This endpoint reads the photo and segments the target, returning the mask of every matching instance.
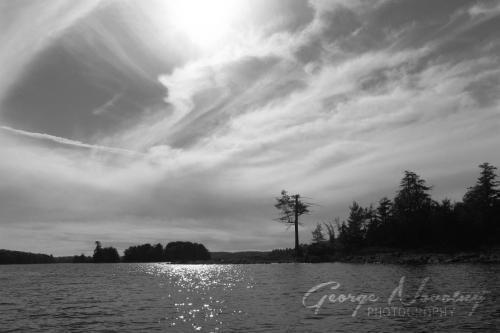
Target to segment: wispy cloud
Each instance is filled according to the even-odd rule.
[[[65,31],[69,27],[79,20],[90,14],[98,5],[99,1],[87,0],[76,3],[70,3],[63,1],[56,0],[49,2],[16,3],[6,2],[0,3],[0,40],[2,47],[0,54],[0,62],[4,64],[0,70],[0,101],[11,86],[16,83],[15,79],[20,77],[36,55],[50,44],[55,42]]]
[[[39,225],[45,238],[33,243],[33,248],[48,244],[52,233],[64,234],[63,246],[73,252],[70,241],[78,242],[78,251],[99,236],[124,246],[131,241],[159,241],[163,238],[202,240],[213,250],[258,249],[290,246],[287,231],[274,224],[273,198],[283,188],[305,194],[320,205],[309,218],[317,222],[344,215],[349,202],[358,198],[364,205],[383,196],[392,196],[403,169],[413,169],[435,185],[435,196],[459,199],[474,180],[476,164],[486,160],[499,166],[500,159],[493,153],[498,145],[500,92],[498,21],[496,7],[484,2],[440,2],[430,14],[427,2],[361,1],[324,1],[298,2],[288,6],[278,24],[260,26],[267,14],[257,8],[266,4],[249,2],[246,19],[226,42],[207,52],[169,32],[155,6],[113,4],[129,27],[124,31],[102,20],[107,11],[93,12],[72,28],[70,34],[56,39],[86,70],[83,80],[105,91],[82,118],[67,118],[67,112],[44,113],[52,121],[79,129],[96,127],[92,121],[106,120],[115,125],[93,132],[81,140],[65,138],[50,131],[35,129],[40,118],[17,119],[18,127],[4,120],[0,164],[1,194],[0,225],[5,234],[28,238],[26,228]],[[104,45],[92,51],[71,42],[73,34],[86,45]],[[138,14],[151,17],[152,27],[134,21]],[[178,40],[190,50],[183,56],[174,44]],[[129,46],[141,44],[139,55]],[[303,229],[302,237],[308,238],[309,229]],[[154,25],[160,32],[151,37]],[[268,8],[281,8],[281,2]],[[29,83],[30,75],[21,79]]]
[[[0,128],[6,131],[14,134],[31,138],[49,141],[63,145],[79,148],[87,148],[91,150],[104,151],[104,152],[121,154],[130,155],[139,155],[139,152],[129,150],[105,146],[88,144],[78,141],[60,137],[55,136],[44,133],[37,133],[16,129],[6,126],[0,126]]]

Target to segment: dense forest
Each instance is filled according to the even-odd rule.
[[[167,244],[164,249],[160,243],[153,246],[150,243],[136,246],[131,246],[124,251],[124,255],[121,259],[116,249],[112,247],[102,248],[100,242],[96,242],[96,246],[92,260],[93,262],[98,263],[106,262],[110,263],[123,261],[124,262],[175,262],[198,261],[210,260],[210,254],[204,245],[185,241],[175,241]],[[75,256],[74,262],[88,262],[84,256]]]
[[[383,197],[374,205],[363,207],[354,201],[351,205],[349,215],[346,221],[340,222],[338,218],[334,223],[317,224],[316,229],[312,232],[313,244],[303,246],[306,255],[319,256],[336,252],[352,252],[369,247],[381,247],[408,250],[420,249],[431,251],[448,251],[473,250],[500,245],[500,196],[499,183],[495,172],[496,168],[488,163],[479,164],[480,174],[476,183],[467,189],[462,201],[456,203],[446,199],[439,202],[432,199],[430,193],[432,188],[417,173],[405,171],[394,199]]]
[[[196,261],[209,260],[211,257],[209,252],[204,245],[190,242],[177,241],[175,242],[169,242],[164,249],[160,243],[153,246],[149,244],[147,244],[136,246],[132,246],[125,250],[123,260],[127,262],[175,262]]]

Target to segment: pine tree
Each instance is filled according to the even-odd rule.
[[[428,208],[432,202],[430,196],[427,192],[432,188],[426,185],[425,180],[421,179],[416,173],[409,171],[405,171],[404,176],[400,183],[400,189],[395,198],[395,207],[399,213],[408,217],[424,208]]]
[[[312,232],[312,239],[313,243],[319,243],[325,240],[325,237],[324,237],[322,225],[319,223],[317,223],[316,227]]]
[[[364,225],[366,217],[366,212],[355,200],[350,207],[350,213],[347,222],[347,237],[349,242],[351,246],[356,247],[360,246],[362,244],[364,237]]]
[[[391,200],[386,197],[381,198],[379,202],[378,206],[376,210],[376,214],[378,222],[381,225],[386,225],[391,217],[392,215],[393,205]]]
[[[480,175],[475,185],[469,188],[463,199],[466,210],[466,218],[472,222],[474,227],[471,237],[473,243],[477,244],[492,243],[500,243],[500,225],[497,220],[500,220],[500,190],[498,189],[499,183],[496,179],[497,175],[495,173],[496,168],[488,163],[484,163],[479,166],[481,170]]]
[[[474,186],[469,188],[463,199],[464,204],[484,209],[492,208],[500,199],[500,190],[497,189],[500,183],[496,180],[497,176],[494,171],[498,169],[487,162],[478,166],[481,169],[480,176]]]
[[[397,220],[394,237],[399,245],[405,247],[424,247],[429,240],[428,238],[432,201],[430,196],[427,192],[432,188],[427,186],[425,180],[421,179],[416,173],[409,171],[405,171],[404,176],[400,183],[400,188],[394,200],[394,210]]]

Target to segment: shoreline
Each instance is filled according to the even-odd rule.
[[[321,257],[310,256],[301,258],[298,261],[293,258],[264,258],[263,252],[260,258],[250,257],[238,257],[238,252],[227,254],[227,257],[222,260],[213,259],[203,263],[218,264],[260,264],[297,263],[356,263],[361,264],[365,263],[370,264],[399,264],[404,265],[409,264],[414,265],[437,264],[471,263],[492,264],[496,264],[500,263],[500,248],[471,251],[448,252],[426,251],[418,251],[414,250],[410,251],[395,250],[375,251],[362,251],[351,253],[339,253],[332,255]]]
[[[361,254],[353,254],[338,258],[337,262],[350,263],[361,263],[384,264],[410,264],[414,265],[437,264],[473,263],[490,264],[495,264],[500,263],[500,251],[496,250],[494,251],[463,251],[455,253],[425,252],[399,252],[383,253]]]
[[[206,260],[189,261],[179,262],[129,262],[121,261],[118,263],[148,263],[189,264],[267,264],[294,263],[341,263],[364,264],[383,264],[406,265],[452,264],[468,263],[487,264],[500,264],[500,248],[493,248],[473,251],[445,252],[414,250],[410,251],[386,249],[382,251],[370,250],[364,249],[357,252],[347,253],[340,252],[335,254],[320,257],[316,256],[303,257],[298,260],[292,257],[287,257],[279,258],[270,256],[270,252],[266,251],[232,252],[213,252],[212,259]],[[3,263],[0,265],[21,265],[54,264],[60,263],[67,264],[85,264],[94,262],[72,262],[68,260],[72,257],[54,257],[54,262],[10,263]]]

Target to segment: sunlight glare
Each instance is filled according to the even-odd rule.
[[[229,33],[231,29],[231,25],[237,17],[237,13],[239,8],[237,0],[180,0],[172,3],[172,15],[173,25],[182,32],[186,34],[191,41],[201,46],[208,46],[213,45],[225,38]]]

